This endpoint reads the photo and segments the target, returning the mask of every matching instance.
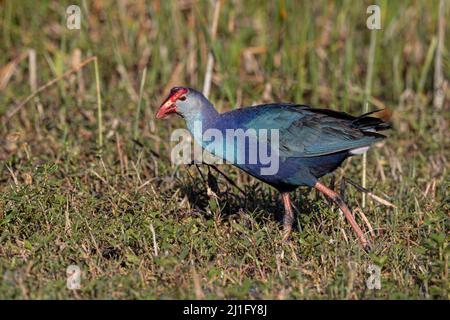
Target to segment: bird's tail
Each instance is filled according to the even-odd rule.
[[[370,115],[381,111],[384,109],[379,109],[381,110],[377,110],[366,113],[352,120],[352,124],[357,128],[365,132],[376,132],[386,130],[392,128],[391,124],[379,118],[370,116]]]

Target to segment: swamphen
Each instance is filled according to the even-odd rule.
[[[157,112],[156,118],[161,119],[172,113],[178,114],[185,119],[187,126],[197,143],[217,156],[225,159],[254,177],[276,188],[281,194],[285,210],[283,220],[284,232],[283,239],[287,240],[291,231],[294,219],[289,193],[301,185],[315,188],[333,200],[340,208],[356,233],[365,251],[370,250],[370,243],[361,230],[348,207],[338,194],[318,181],[319,178],[339,167],[346,158],[356,154],[365,153],[371,144],[386,138],[377,131],[388,129],[389,125],[378,118],[370,117],[370,113],[355,117],[345,113],[331,110],[314,108],[304,105],[285,103],[274,103],[240,108],[220,115],[209,100],[201,93],[193,89],[185,87],[174,87]],[[251,163],[247,160],[236,163],[235,159],[227,159],[225,152],[218,152],[208,147],[211,141],[205,141],[203,134],[207,129],[213,129],[226,135],[226,131],[230,129],[277,130],[278,170],[272,174],[262,174],[263,164],[259,161]],[[234,140],[225,142],[225,148],[234,149],[241,147]],[[273,139],[266,139],[269,144],[273,144]],[[261,139],[261,135],[256,135],[256,139]]]

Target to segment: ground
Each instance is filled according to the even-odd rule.
[[[333,299],[449,299],[448,267],[449,179],[448,91],[443,106],[435,106],[433,89],[437,69],[448,79],[450,62],[447,48],[442,49],[442,65],[437,64],[439,1],[380,1],[382,30],[370,31],[366,25],[368,2],[284,1],[222,2],[216,40],[209,36],[214,6],[208,1],[157,1],[81,2],[81,30],[68,30],[65,13],[68,2],[5,1],[0,7],[0,299],[158,299],[162,298]],[[282,209],[278,193],[226,164],[218,166],[236,185],[208,166],[173,166],[170,161],[170,132],[185,125],[179,118],[156,122],[155,111],[172,86],[184,84],[202,90],[209,48],[215,57],[210,98],[220,111],[267,101],[290,101],[361,114],[368,99],[368,109],[386,108],[382,115],[394,124],[386,140],[370,150],[367,157],[367,188],[397,207],[384,206],[369,197],[363,209],[360,192],[347,183],[344,196],[367,234],[372,226],[375,246],[373,253],[365,254],[338,209],[315,192],[303,187],[292,194],[297,215],[296,227],[289,242],[283,244],[280,220]],[[361,184],[362,157],[354,157],[322,181],[340,191],[342,176]],[[80,290],[69,290],[66,286],[68,265],[77,265],[81,270]],[[98,73],[93,59],[77,72],[63,74],[92,55],[98,58]],[[380,289],[371,289],[374,265],[380,267]],[[20,104],[33,92],[53,79],[57,80],[26,103]],[[449,6],[442,13],[448,18]]]

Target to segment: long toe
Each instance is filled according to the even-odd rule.
[[[372,250],[373,249],[372,246],[371,242],[367,241],[363,246],[364,251],[369,254]]]
[[[282,241],[285,242],[286,242],[290,239],[291,231],[292,228],[291,227],[287,227],[285,226],[283,230],[283,236]]]

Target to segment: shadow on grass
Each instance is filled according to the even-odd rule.
[[[250,215],[258,223],[265,221],[274,219],[281,223],[284,215],[284,208],[278,191],[260,182],[251,185],[247,185],[242,188],[243,193],[236,188],[231,186],[227,181],[220,180],[220,189],[216,179],[208,179],[208,184],[198,173],[197,175],[184,177],[176,180],[174,187],[180,190],[181,197],[186,197],[194,214],[203,216],[206,220],[212,218],[214,212],[218,211],[223,219],[227,219],[243,213]],[[311,216],[322,215],[319,205],[323,199],[317,199],[313,200],[308,196],[312,189],[305,187],[301,187],[291,193],[292,204],[294,205],[297,218],[294,224],[294,230],[298,230],[297,221],[301,224],[309,224],[310,219],[303,219],[307,216]],[[213,198],[209,198],[207,190],[209,184],[209,187],[218,197],[217,201],[219,208],[212,210],[211,205]]]

